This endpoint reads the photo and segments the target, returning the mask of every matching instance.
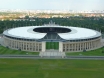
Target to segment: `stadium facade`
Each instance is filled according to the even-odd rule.
[[[12,28],[4,31],[3,34],[4,42],[4,46],[9,48],[14,49],[25,51],[38,52],[44,52],[48,50],[57,50],[59,52],[72,52],[87,51],[97,49],[101,47],[102,47],[101,42],[102,36],[101,38],[101,33],[95,30],[84,28],[77,27],[65,26],[61,26],[54,24],[46,24],[48,25],[38,26],[34,26],[22,27]]]

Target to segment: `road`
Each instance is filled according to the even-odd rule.
[[[66,56],[65,58],[59,57],[53,56],[55,57],[50,56],[52,57],[41,57],[37,55],[0,55],[0,58],[9,58],[7,59],[11,58],[15,59],[13,58],[26,59],[84,59],[88,60],[86,59],[91,60],[104,60],[104,56]]]

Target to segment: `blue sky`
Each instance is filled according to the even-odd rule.
[[[36,9],[43,10],[104,10],[104,0],[0,0],[0,9],[31,9],[38,10]]]

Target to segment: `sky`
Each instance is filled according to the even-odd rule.
[[[19,9],[24,10],[22,9],[35,10],[104,10],[104,0],[0,0],[0,9]]]

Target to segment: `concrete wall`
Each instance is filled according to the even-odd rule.
[[[74,52],[87,51],[97,49],[101,47],[102,47],[101,40],[101,38],[97,38],[97,39],[85,41],[75,42],[64,42],[63,45],[63,52]]]
[[[59,42],[59,52],[74,52],[85,51],[86,50],[87,51],[97,49],[101,47],[102,47],[101,40],[103,39],[101,37],[96,39],[86,41],[72,42]],[[4,36],[3,38],[4,38],[3,42],[4,40],[4,46],[14,49],[19,49],[24,51],[39,52],[45,52],[46,50],[46,42],[40,42],[32,41],[28,41],[13,39],[9,38]]]
[[[27,41],[19,40],[8,38],[4,36],[3,39],[4,37],[4,46],[14,49],[25,51],[37,52],[41,52],[42,50],[42,42],[31,41]]]

